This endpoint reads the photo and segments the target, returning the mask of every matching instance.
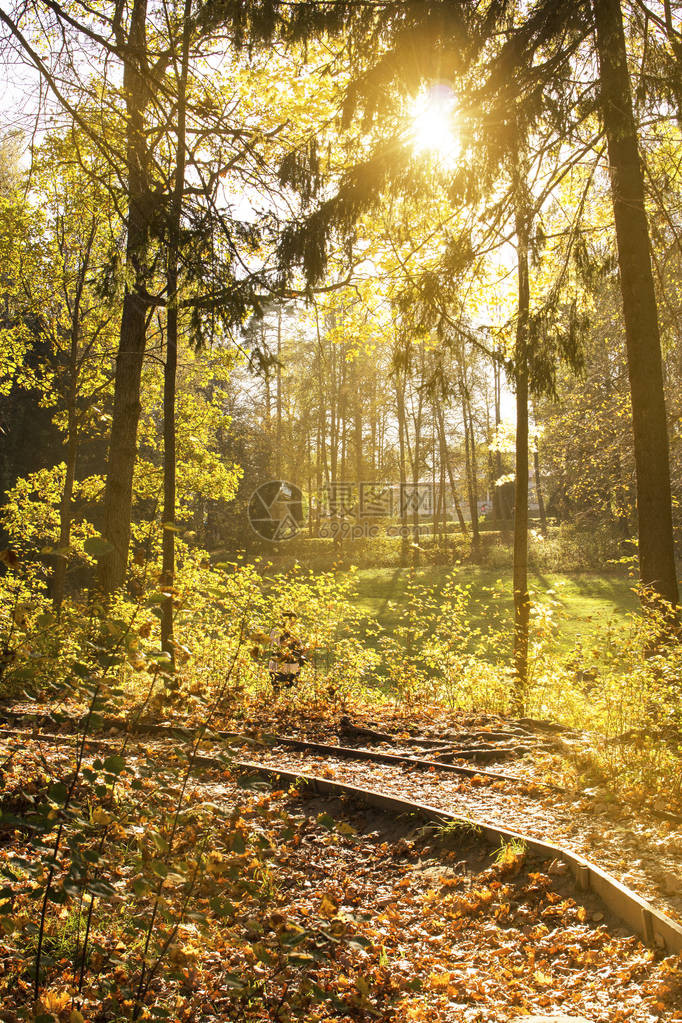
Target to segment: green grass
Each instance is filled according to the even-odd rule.
[[[627,613],[636,609],[639,603],[632,590],[633,582],[625,573],[613,570],[609,572],[559,573],[530,573],[529,583],[534,599],[540,601],[554,599],[560,603],[560,646],[565,650],[571,649],[579,639],[586,640],[599,628],[622,621]],[[398,622],[400,612],[405,606],[407,584],[411,576],[419,583],[439,589],[451,570],[445,566],[430,566],[421,569],[397,568],[361,569],[354,573],[356,606],[390,632]],[[502,595],[496,601],[498,609],[507,610],[511,619],[513,612],[513,592],[510,572],[471,565],[462,565],[457,570],[458,581],[472,587],[472,627],[484,627],[491,595],[488,591],[493,588]]]

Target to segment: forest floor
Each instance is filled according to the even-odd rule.
[[[466,779],[431,769],[427,771],[409,766],[358,762],[346,759],[275,749],[257,756],[259,760],[285,769],[303,772],[379,791],[508,828],[564,847],[580,854],[608,871],[629,887],[677,920],[682,921],[682,816],[673,822],[644,810],[636,810],[617,801],[604,789],[556,791],[538,782],[516,784],[488,779],[482,774]],[[505,771],[509,764],[505,761],[485,765],[491,769]],[[557,765],[555,758],[548,757],[545,764],[549,776]],[[534,772],[527,771],[531,779],[543,763],[536,763]],[[516,772],[523,770],[523,764],[514,764]]]
[[[281,748],[242,751],[249,758],[381,791],[503,826],[569,848],[602,867],[665,913],[682,922],[682,803],[672,795],[644,803],[611,785],[595,783],[589,773],[590,755],[596,737],[563,729],[560,733],[541,731],[529,749],[526,740],[519,756],[487,760],[483,769],[520,777],[519,785],[487,778],[484,772],[474,778],[404,765],[369,763]],[[283,706],[276,721],[266,709],[260,717],[260,727],[279,734],[302,735],[313,741],[361,745],[376,750],[432,759],[433,753],[400,743],[417,735],[435,738],[463,735],[467,729],[480,736],[515,723],[513,718],[479,714],[437,714],[428,710],[395,717],[389,709],[373,707],[353,716],[355,724],[397,735],[394,743],[349,743],[339,717],[310,715],[307,720]],[[471,760],[456,760],[452,761],[472,768]]]
[[[345,735],[346,708],[303,706],[294,698],[283,697],[273,702],[250,701],[245,715],[221,721],[222,727],[257,738],[244,747],[232,742],[229,755],[321,776],[417,801],[514,830],[573,850],[602,867],[665,913],[682,922],[682,796],[678,793],[643,801],[639,794],[618,788],[617,779],[598,782],[592,772],[591,756],[596,740],[591,734],[567,729],[539,730],[530,742],[521,737],[519,754],[488,754],[481,773],[472,778],[434,769],[425,770],[409,765],[365,762],[277,747],[276,735],[432,759],[435,752],[408,744],[417,736],[441,740],[471,733],[479,746],[487,734],[515,725],[515,719],[492,714],[449,713],[433,708],[398,712],[388,703],[357,703],[352,714],[353,725],[391,734],[393,741],[371,742]],[[225,745],[215,745],[209,735],[202,745],[202,752],[225,754]],[[519,778],[519,784],[487,778],[485,771],[496,771]],[[36,748],[45,755],[49,747],[35,733]],[[452,762],[475,768],[473,761],[455,757]],[[12,744],[11,731],[5,730],[7,744]],[[618,749],[617,756],[628,756],[627,749]]]
[[[534,1012],[578,1014],[595,1023],[682,1021],[682,958],[648,950],[590,895],[577,895],[567,876],[513,848],[490,851],[470,829],[448,831],[426,828],[344,801],[311,796],[297,790],[244,789],[228,767],[224,770],[199,769],[192,779],[175,847],[178,860],[198,856],[202,821],[211,832],[202,875],[183,902],[178,927],[147,993],[148,1018],[194,1022],[230,1020],[321,1023],[381,1020],[391,1023],[506,1023]],[[178,741],[136,739],[128,751],[117,798],[117,866],[106,913],[93,929],[81,992],[75,978],[83,931],[82,911],[56,904],[47,924],[42,999],[32,1004],[30,963],[35,954],[38,904],[29,886],[0,931],[0,1019],[7,1023],[23,1020],[99,1023],[130,1019],[143,955],[135,918],[145,897],[135,883],[140,866],[130,852],[166,826],[179,794],[186,757]],[[589,826],[596,843],[587,853],[595,860],[601,848],[627,844],[619,829],[632,827],[636,844],[649,843],[633,824],[585,799],[550,798],[539,783],[514,793],[507,787],[464,784],[453,776],[324,759],[317,772],[538,831],[557,839],[569,812],[580,830]],[[75,746],[65,734],[62,742],[45,742],[37,734],[2,738],[3,749],[15,755],[4,763],[3,811],[20,819],[49,777],[68,777]],[[284,702],[256,709],[239,727],[305,735],[330,740],[339,723],[332,714],[306,714]],[[37,856],[24,829],[4,823],[0,828],[0,856]],[[404,720],[357,714],[353,719],[409,737]],[[181,881],[172,873],[165,880],[168,910],[158,939],[170,933],[174,890]],[[275,759],[282,767],[288,755],[249,745],[249,759]],[[135,784],[149,792],[143,811],[135,801],[135,820],[126,817]],[[92,765],[117,738],[95,739],[85,761]],[[461,718],[429,723],[432,732],[473,723]],[[312,759],[288,752],[289,761],[311,769]],[[409,731],[425,732],[427,720],[417,720]],[[505,763],[501,769],[519,771],[531,765]],[[537,760],[538,775],[552,767]]]

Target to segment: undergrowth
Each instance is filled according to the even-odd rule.
[[[0,673],[5,701],[31,700],[55,718],[61,709],[80,716],[78,728],[68,744],[47,758],[8,741],[0,759],[4,783],[0,835],[11,848],[2,861],[0,933],[9,939],[21,925],[24,961],[7,980],[24,999],[19,1019],[81,1021],[80,1005],[100,1001],[110,1019],[167,1018],[172,1011],[161,992],[159,977],[181,978],[186,965],[176,950],[178,934],[207,926],[217,917],[255,899],[262,914],[275,893],[265,860],[236,812],[217,842],[214,811],[197,783],[197,764],[214,728],[234,727],[261,707],[295,728],[305,711],[330,719],[374,700],[388,704],[405,722],[428,711],[452,716],[464,710],[506,713],[512,692],[511,625],[499,591],[490,587],[486,623],[473,626],[471,587],[458,582],[455,571],[437,588],[411,581],[396,627],[384,634],[352,602],[352,575],[300,570],[269,574],[266,567],[241,560],[219,563],[179,543],[179,567],[172,594],[159,585],[158,537],[152,536],[145,557],[134,564],[127,591],[105,601],[94,588],[66,599],[58,616],[50,608],[43,561],[5,551],[0,590]],[[649,608],[603,630],[568,653],[560,652],[561,604],[555,596],[535,594],[532,605],[527,713],[589,732],[588,768],[615,791],[636,799],[679,804],[682,788],[679,694],[682,652],[661,611]],[[308,661],[298,688],[274,700],[267,668],[269,630],[293,609]],[[171,757],[148,751],[142,759],[130,757],[130,734],[99,739],[111,717],[132,726],[142,720],[182,720],[189,728]],[[173,599],[175,632],[174,663],[158,644],[160,606],[169,596]],[[99,547],[86,539],[81,557],[95,561]],[[67,963],[71,976],[65,987],[54,988]]]

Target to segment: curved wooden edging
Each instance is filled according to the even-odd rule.
[[[536,779],[514,776],[506,773],[468,767],[429,759],[413,757],[406,754],[399,754],[309,741],[271,735],[262,737],[272,739],[274,746],[286,746],[301,751],[317,752],[342,758],[411,766],[458,774],[466,777],[481,776],[522,785],[532,785],[557,791],[564,791],[561,787],[553,783]]]
[[[244,773],[256,773],[274,779],[280,778],[292,782],[300,782],[323,794],[350,795],[369,805],[393,813],[418,814],[425,819],[441,823],[456,822],[475,827],[487,841],[494,845],[504,841],[519,841],[545,859],[559,858],[567,864],[581,890],[591,890],[647,944],[678,954],[682,953],[682,926],[658,910],[601,868],[570,850],[476,818],[459,815],[425,804],[296,771],[271,767],[260,763],[234,760],[229,766]],[[390,754],[374,754],[371,759],[379,758],[442,768],[446,765]],[[213,757],[198,755],[194,759],[195,765],[224,770],[228,763]],[[288,744],[298,743],[306,747],[317,745],[329,753],[348,748],[306,743],[300,740],[289,740]],[[457,767],[463,773],[492,773]],[[52,740],[63,740],[65,736],[49,735]],[[522,781],[504,775],[506,780]],[[99,745],[103,745],[102,741],[94,740]]]
[[[560,785],[538,779],[520,777],[501,772],[412,756],[381,751],[322,743],[269,733],[254,735],[222,730],[212,730],[206,738],[216,737],[235,744],[241,742],[277,746],[287,746],[298,751],[310,751],[342,758],[373,762],[410,765],[422,769],[433,769],[466,777],[480,776],[521,785],[533,785],[558,791],[565,791]],[[193,730],[185,726],[169,723],[143,721],[131,727],[123,718],[102,718],[101,727],[110,730],[114,728],[122,732],[149,733],[167,738],[176,737],[191,738]],[[50,718],[56,724],[67,723],[73,726],[80,725],[81,719],[67,715],[55,715]],[[9,727],[0,729],[0,735],[9,735],[18,730]],[[466,755],[467,751],[454,751],[453,756]],[[31,715],[16,714],[12,716],[14,720]],[[47,740],[51,733],[37,733]]]
[[[458,822],[475,827],[489,843],[496,845],[503,841],[521,841],[528,848],[545,859],[559,858],[566,863],[574,876],[579,889],[593,892],[649,946],[664,949],[671,953],[682,953],[682,926],[655,908],[608,873],[578,854],[567,849],[475,818],[462,816],[425,804],[296,771],[275,768],[254,762],[234,761],[232,767],[243,773],[256,773],[270,778],[298,782],[323,794],[352,796],[371,806],[393,813],[417,814],[426,819],[441,823]]]

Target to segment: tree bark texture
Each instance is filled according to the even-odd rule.
[[[178,333],[178,300],[180,237],[184,188],[186,151],[186,98],[191,20],[191,0],[185,0],[184,6],[181,60],[178,87],[177,136],[177,150],[174,188],[168,234],[169,238],[167,268],[167,348],[164,372],[164,491],[162,555],[162,580],[167,592],[161,604],[161,645],[174,663],[173,594],[175,574],[176,472],[176,389]]]
[[[620,0],[593,0],[600,73],[602,115],[607,139],[611,179],[611,191],[616,231],[632,410],[636,470],[640,576],[642,584],[658,596],[676,606],[678,599],[678,587],[675,567],[668,440],[660,335],[652,269],[650,236],[645,207],[644,183],[634,116]]]
[[[126,162],[128,201],[126,256],[126,283],[115,372],[113,408],[104,502],[104,534],[112,549],[100,562],[101,583],[106,593],[123,586],[126,574],[131,527],[133,474],[137,452],[137,433],[140,414],[140,385],[146,338],[147,304],[144,297],[146,278],[146,251],[149,238],[150,189],[145,121],[145,111],[148,101],[148,85],[145,72],[147,0],[134,0],[125,59],[123,81],[127,112]]]
[[[514,547],[513,553],[514,623],[514,658],[515,686],[513,708],[515,713],[523,713],[528,683],[528,654],[530,603],[528,588],[528,448],[528,327],[530,298],[529,283],[529,230],[528,215],[517,198],[516,226],[518,270],[518,311],[515,352],[516,418],[515,469]]]

